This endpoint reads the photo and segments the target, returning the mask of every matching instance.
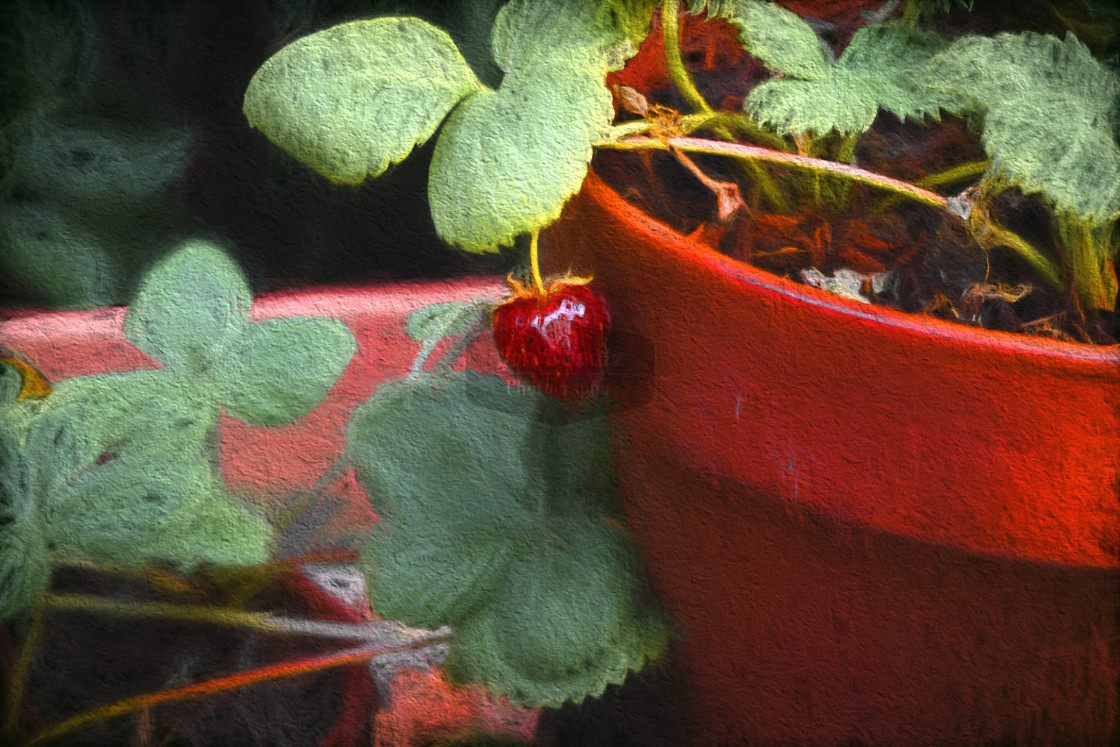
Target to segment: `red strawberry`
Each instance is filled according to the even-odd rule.
[[[501,357],[518,376],[544,393],[568,404],[574,404],[598,392],[603,384],[606,354],[606,339],[610,324],[609,311],[603,296],[587,285],[589,279],[568,277],[551,281],[542,294],[510,278],[508,282],[514,293],[494,308],[492,320],[494,338]]]

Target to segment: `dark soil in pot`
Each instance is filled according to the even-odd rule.
[[[1009,249],[998,248],[985,252],[969,235],[962,219],[924,205],[907,205],[878,190],[860,185],[847,186],[823,177],[816,184],[799,169],[764,167],[783,193],[797,195],[819,190],[836,196],[835,202],[806,200],[783,214],[762,200],[727,158],[694,156],[693,161],[713,179],[738,183],[746,204],[725,221],[719,221],[715,195],[667,152],[627,152],[599,151],[593,165],[597,173],[633,205],[685,235],[689,235],[727,255],[796,282],[819,285],[830,280],[846,280],[849,289],[871,303],[979,327],[1078,342],[1110,345],[1120,340],[1120,314],[1081,308],[1072,293],[1059,293]],[[984,159],[982,151],[959,119],[928,126],[881,116],[857,147],[855,161],[862,168],[913,182],[958,163]],[[995,199],[996,219],[1045,251],[1052,243],[1048,212],[1037,198],[1010,191]],[[952,194],[969,185],[965,182],[953,185]],[[842,212],[829,205],[848,204]]]

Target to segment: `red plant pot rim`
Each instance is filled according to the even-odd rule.
[[[925,337],[937,337],[954,344],[999,348],[1080,364],[1084,363],[1113,367],[1120,366],[1120,345],[1097,345],[1032,336],[999,330],[988,330],[929,316],[906,312],[890,307],[859,302],[773,274],[723,254],[650,216],[629,202],[591,170],[585,183],[586,191],[618,220],[639,227],[647,234],[675,244],[675,258],[681,262],[701,265],[714,272],[745,284],[756,286],[805,304],[894,327]]]

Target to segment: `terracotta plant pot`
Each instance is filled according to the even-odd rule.
[[[343,320],[358,341],[358,351],[323,403],[289,426],[259,429],[222,415],[221,467],[230,490],[266,506],[311,486],[343,452],[348,415],[387,378],[406,375],[419,346],[405,334],[405,320],[411,311],[434,302],[498,297],[505,287],[499,280],[490,278],[346,288],[322,288],[265,295],[254,299],[252,320],[297,315],[325,316]],[[517,739],[531,739],[537,724],[537,712],[514,708],[478,687],[452,687],[439,669],[402,669],[381,677],[390,692],[377,694],[368,667],[357,665],[334,673],[332,703],[322,704],[323,718],[335,719],[322,745],[365,743],[392,745],[422,744],[470,733]],[[123,333],[124,307],[90,311],[17,311],[0,320],[0,344],[29,359],[49,380],[159,366],[125,340]],[[341,603],[312,582],[306,572],[289,574],[282,598],[290,601],[292,614],[337,621],[360,622],[372,616],[366,598]],[[377,520],[363,491],[349,474],[332,487],[343,508],[325,529],[361,533]],[[468,349],[461,364],[485,373],[505,373],[492,345],[478,344]],[[114,657],[111,637],[93,645],[90,661],[77,663],[99,673],[97,657]],[[133,726],[109,723],[111,735],[105,743],[116,743]],[[306,657],[297,643],[287,642],[289,659]],[[138,694],[136,683],[123,682],[121,697]],[[184,629],[173,627],[163,644],[173,646],[173,636]],[[34,680],[25,698],[34,703]],[[236,693],[219,694],[214,698],[238,698]],[[197,638],[207,631],[185,630]],[[79,710],[98,703],[77,703]]]
[[[995,333],[860,304],[756,270],[691,240],[637,210],[592,173],[558,222],[542,235],[547,270],[595,276],[610,299],[618,331],[611,350],[620,500],[645,553],[654,586],[683,631],[677,661],[691,732],[700,742],[833,743],[855,740],[888,744],[923,742],[1111,743],[1120,738],[1120,355],[1117,350]]]

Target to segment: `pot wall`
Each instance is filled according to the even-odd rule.
[[[640,214],[593,175],[544,239],[547,269],[593,275],[602,282],[620,332],[611,348],[620,499],[645,551],[654,585],[685,631],[677,662],[698,739],[837,743],[852,739],[881,743],[1019,741],[1105,743],[1118,738],[1120,481],[1120,357],[1113,351],[986,333],[860,305],[759,272],[716,254]]]

